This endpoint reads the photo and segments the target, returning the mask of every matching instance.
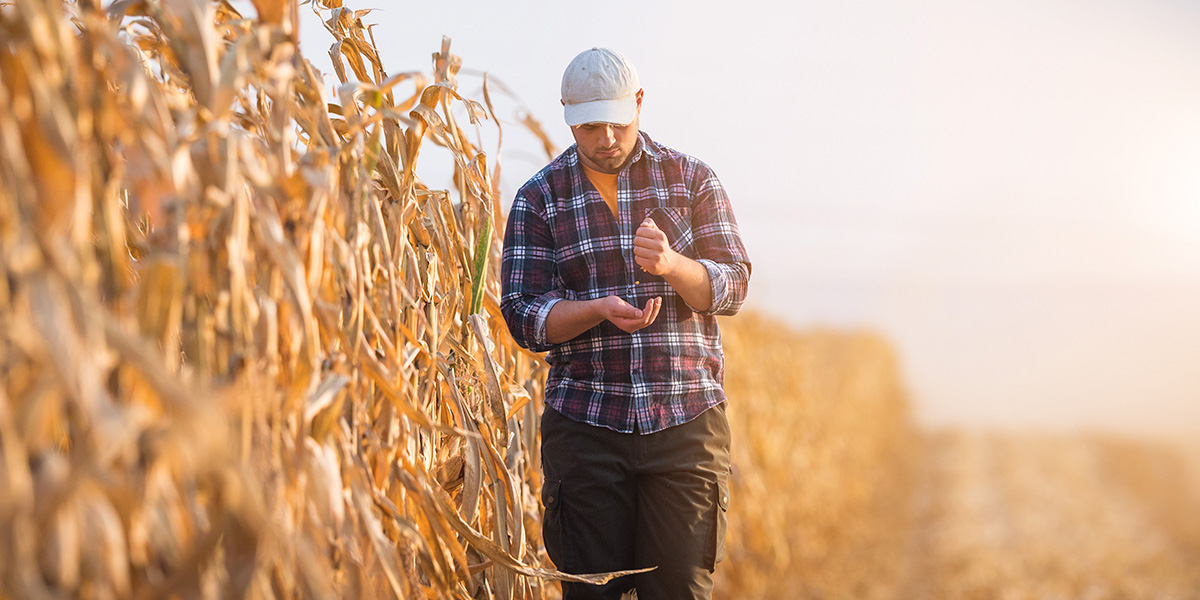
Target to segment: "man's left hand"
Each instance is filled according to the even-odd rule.
[[[635,262],[648,273],[660,276],[666,276],[673,268],[679,255],[670,247],[668,238],[664,232],[658,228],[653,219],[647,217],[641,224],[635,233],[634,246]]]

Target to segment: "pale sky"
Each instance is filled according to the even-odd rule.
[[[640,126],[655,139],[708,162],[728,189],[754,263],[750,304],[800,327],[868,328],[887,335],[898,350],[918,418],[929,424],[1098,428],[1125,431],[1200,429],[1200,5],[1176,0],[1024,0],[966,3],[949,0],[809,2],[619,0],[598,4],[541,1],[384,4],[369,16],[389,72],[430,69],[430,56],[448,34],[467,71],[491,73],[511,88],[563,149],[572,142],[557,100],[562,69],[576,53],[594,45],[617,48],[637,65],[646,94]],[[544,165],[532,140],[507,123],[501,159],[505,195]],[[302,50],[328,78],[328,35],[303,6]],[[479,76],[463,75],[460,90],[481,99]]]

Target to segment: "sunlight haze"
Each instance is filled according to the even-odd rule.
[[[557,100],[562,69],[577,52],[592,46],[610,46],[627,55],[638,68],[646,93],[640,127],[659,142],[696,156],[713,167],[728,190],[754,264],[749,304],[799,327],[873,329],[885,334],[898,351],[918,419],[927,424],[1193,432],[1200,424],[1200,152],[1200,6],[1180,1],[961,2],[922,0],[908,3],[614,2],[585,6],[571,3],[395,3],[368,15],[385,64],[395,70],[427,70],[444,33],[464,63],[459,90],[481,99],[482,71],[501,80],[546,128],[561,150],[572,142]],[[546,163],[537,143],[500,110],[505,129],[501,163],[505,206],[519,185]],[[327,53],[329,37],[309,9],[302,6],[302,50],[335,85]],[[447,174],[426,174],[427,185],[450,187]]]

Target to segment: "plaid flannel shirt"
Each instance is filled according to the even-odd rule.
[[[516,342],[533,351],[549,351],[546,358],[551,367],[546,386],[546,403],[570,419],[623,432],[649,433],[687,422],[723,401],[723,348],[715,316],[736,314],[745,300],[751,268],[726,193],[714,173],[702,162],[652,141],[641,131],[631,159],[618,174],[618,214],[616,218],[582,171],[575,145],[569,148],[519,189],[509,214],[503,249],[501,310]],[[634,263],[633,242],[637,228],[646,216],[653,218],[675,251],[699,261],[709,273],[713,303],[706,311],[694,311],[663,278],[646,273]],[[659,316],[650,326],[630,334],[605,321],[573,339],[557,345],[547,342],[546,317],[556,302],[594,299],[616,294],[639,309],[655,295],[664,298]]]

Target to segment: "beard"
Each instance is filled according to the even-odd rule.
[[[614,173],[618,172],[628,159],[633,149],[627,150],[618,147],[589,150],[585,150],[580,147],[579,152],[587,159],[584,164],[591,163],[588,166],[605,173]]]

